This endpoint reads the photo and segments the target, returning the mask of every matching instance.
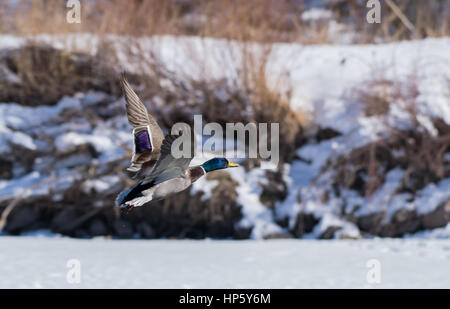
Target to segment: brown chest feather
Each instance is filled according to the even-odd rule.
[[[190,167],[189,170],[189,177],[192,183],[194,182],[204,175],[205,175],[205,172],[203,168],[199,166],[194,166],[196,167]]]

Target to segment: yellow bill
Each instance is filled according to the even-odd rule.
[[[237,167],[240,165],[236,163],[234,163],[229,161],[228,164],[227,168],[228,167]]]

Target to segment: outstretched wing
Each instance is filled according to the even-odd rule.
[[[146,126],[150,124],[150,117],[147,110],[145,106],[131,87],[123,74],[121,83],[126,102],[126,108],[128,120],[129,122],[134,128],[142,126]]]
[[[182,176],[184,175],[186,171],[189,167],[190,162],[195,154],[195,139],[191,142],[190,157],[187,158],[183,157],[179,158],[175,158],[172,154],[171,150],[173,142],[180,136],[178,135],[167,135],[164,140],[161,147],[161,153],[160,157],[149,175],[144,179],[142,184],[146,184],[151,183],[154,185],[161,183],[167,180]]]

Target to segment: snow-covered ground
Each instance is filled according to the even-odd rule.
[[[354,241],[334,240],[328,241],[306,240],[239,241],[216,241],[212,240],[196,241],[156,240],[151,241],[137,240],[107,240],[103,239],[83,240],[53,237],[0,237],[0,288],[450,288],[450,240],[400,239],[379,239]],[[80,283],[67,283],[67,272],[73,275],[77,264],[67,264],[72,260],[79,261]],[[381,283],[374,282],[378,277]]]

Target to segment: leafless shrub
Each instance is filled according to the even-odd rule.
[[[90,88],[118,94],[118,79],[116,73],[108,61],[108,57],[101,49],[97,56],[92,57],[87,54],[75,53],[58,49],[41,43],[30,42],[19,48],[10,51],[0,59],[0,65],[4,65],[7,69],[17,77],[19,81],[5,78],[0,85],[0,101],[6,102],[10,101],[26,105],[55,104],[63,95],[72,95],[78,91],[86,91]]]
[[[388,136],[370,144],[354,150],[349,155],[340,157],[333,165],[337,170],[336,184],[349,188],[357,190],[361,195],[368,196],[374,192],[384,183],[385,175],[395,167],[399,167],[406,171],[401,187],[397,190],[413,193],[423,188],[429,183],[435,183],[450,176],[450,163],[448,157],[450,150],[450,125],[438,117],[428,117],[431,125],[434,129],[422,121],[423,116],[419,110],[417,100],[419,92],[416,78],[412,74],[405,82],[382,79],[374,80],[367,88],[366,84],[363,90],[357,90],[357,99],[363,104],[366,116],[376,116],[383,120],[384,125],[388,130]],[[389,120],[394,117],[388,113],[393,106],[405,112],[411,125],[408,129],[399,128]]]
[[[407,192],[414,193],[430,183],[435,183],[450,176],[450,162],[446,156],[450,151],[450,126],[440,119],[432,119],[439,132],[437,136],[432,135],[418,123],[413,129],[407,131],[397,129],[393,129],[389,138],[365,146],[354,150],[347,156],[340,157],[333,165],[337,170],[336,184],[358,191],[362,196],[369,196],[379,188],[384,182],[386,174],[395,167],[399,167],[405,170],[405,174],[401,187],[397,188],[397,192]]]
[[[367,81],[353,89],[349,99],[351,99],[362,104],[366,116],[380,116],[387,115],[392,105],[402,106],[405,108],[410,108],[414,106],[419,93],[416,74],[411,74],[404,79],[400,78],[394,79],[378,74],[373,74],[376,76],[372,79]]]

